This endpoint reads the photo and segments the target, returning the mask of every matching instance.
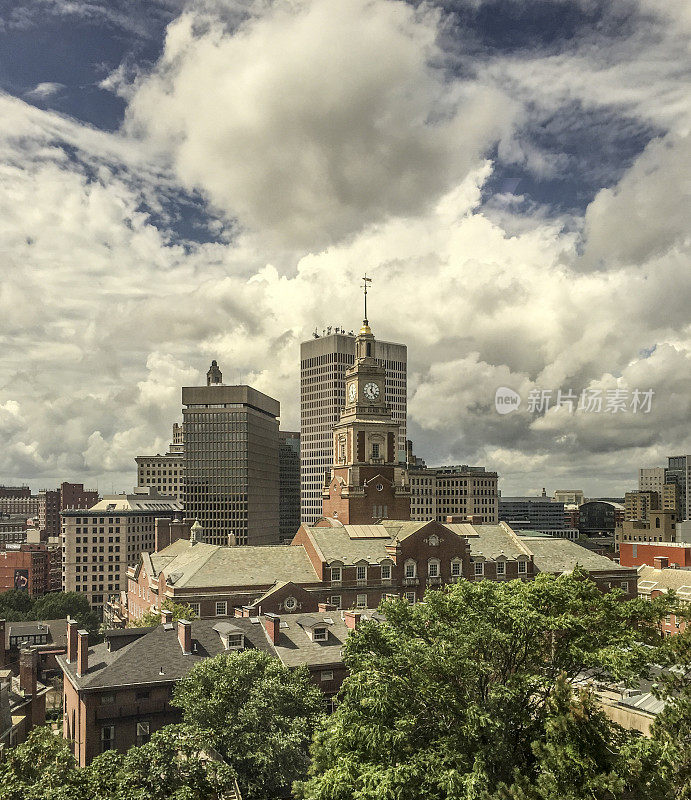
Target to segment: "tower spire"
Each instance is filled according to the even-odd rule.
[[[371,330],[369,326],[367,315],[367,303],[368,285],[373,281],[365,274],[363,277],[363,283],[361,287],[363,289],[364,297],[364,312],[363,325],[360,331],[361,334],[366,333],[371,334]]]

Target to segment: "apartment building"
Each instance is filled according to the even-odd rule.
[[[484,467],[473,467],[465,465],[432,468],[422,467],[409,467],[408,472],[410,487],[410,515],[412,520],[424,520],[435,519],[440,522],[445,520],[448,515],[459,516],[464,519],[475,518],[483,524],[497,524],[499,520],[498,476],[496,472],[486,471]]]

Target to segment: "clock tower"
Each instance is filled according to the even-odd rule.
[[[410,490],[405,469],[399,465],[397,452],[399,424],[393,420],[384,398],[386,371],[374,358],[374,338],[367,319],[366,303],[367,285],[370,279],[365,277],[365,318],[356,340],[356,359],[354,365],[346,371],[346,404],[333,430],[333,465],[323,490],[323,515],[338,519],[345,524],[372,524],[382,519],[410,519]]]

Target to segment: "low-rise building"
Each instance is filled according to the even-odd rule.
[[[676,529],[678,522],[678,518],[675,512],[664,510],[648,510],[648,519],[644,521],[632,520],[623,520],[615,530],[615,539],[617,550],[623,542],[676,542]]]
[[[310,614],[295,614],[285,619],[274,614],[219,620],[214,619],[172,622],[172,613],[164,610],[161,624],[155,627],[105,631],[103,643],[89,646],[87,631],[78,631],[76,622],[68,621],[68,647],[66,655],[58,658],[64,677],[64,711],[63,736],[72,743],[74,755],[83,767],[100,753],[113,749],[123,752],[132,746],[144,744],[155,730],[181,720],[180,711],[170,703],[175,684],[196,665],[216,655],[254,649],[268,653],[289,667],[306,666],[313,681],[324,693],[327,703],[332,701],[346,674],[341,652],[348,633],[359,623],[360,613],[323,611]]]
[[[53,556],[45,544],[9,543],[1,546],[0,553],[0,593],[14,588],[27,591],[31,597],[39,597],[52,590],[51,575],[51,569],[53,565]]]
[[[628,581],[634,597],[636,572],[566,540],[518,536],[505,522],[495,526],[455,522],[385,520],[376,525],[346,525],[332,518],[323,518],[314,526],[302,525],[290,546],[252,547],[225,547],[180,539],[157,553],[143,553],[137,565],[128,569],[128,591],[113,599],[113,621],[120,623],[141,618],[147,611],[160,611],[166,600],[188,604],[203,618],[233,616],[239,609],[254,607],[283,614],[312,609],[322,602],[340,609],[375,608],[385,598],[396,595],[414,603],[423,599],[426,590],[462,580],[530,580],[540,571],[559,573],[573,569],[578,564],[590,572],[603,591]],[[534,552],[549,553],[556,567],[535,567]]]
[[[547,496],[543,489],[543,494],[539,496],[499,496],[499,519],[505,522],[515,530],[521,530],[526,529],[542,531],[548,530],[553,531],[564,529],[565,525],[564,502],[558,502]]]
[[[666,557],[656,557],[654,566],[642,566],[638,568],[638,595],[647,600],[663,595],[670,591],[674,591],[683,610],[688,614],[688,610],[691,606],[691,571],[684,569],[676,569],[670,567]],[[689,624],[683,615],[670,614],[662,621],[661,628],[664,636],[668,637],[683,632]]]
[[[666,558],[670,567],[691,568],[691,543],[683,542],[638,542],[622,541],[619,546],[619,560],[622,565],[632,567],[637,567],[645,565],[654,566],[656,558]]]

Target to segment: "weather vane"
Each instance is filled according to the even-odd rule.
[[[364,325],[368,325],[367,312],[367,302],[368,284],[372,282],[371,278],[367,277],[366,272],[363,278],[363,283],[362,287],[364,291]]]

